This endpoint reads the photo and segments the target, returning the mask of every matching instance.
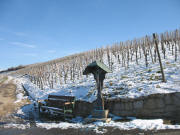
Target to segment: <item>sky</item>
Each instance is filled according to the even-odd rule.
[[[43,62],[72,54],[81,52],[112,44],[116,42],[124,41],[145,36],[146,35],[150,35],[154,32],[159,33],[164,32],[167,30],[174,30],[180,27],[180,0],[0,0],[0,69],[5,69],[14,66],[31,64],[39,62]]]

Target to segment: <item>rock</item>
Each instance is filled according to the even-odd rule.
[[[165,102],[164,104],[163,98],[158,98],[156,99],[155,100],[155,104],[156,108],[164,108],[165,106]]]
[[[180,120],[180,92],[175,92],[177,93],[173,93],[155,94],[151,95],[137,98],[136,99],[130,98],[120,98],[106,101],[106,109],[109,109],[110,113],[111,113],[118,116],[133,116],[143,118],[176,118]],[[78,113],[85,116],[86,115],[90,113],[93,108],[93,105],[89,103],[83,102],[82,102],[77,105],[77,113]]]
[[[156,108],[155,105],[154,99],[148,99],[144,101],[144,108],[151,109],[155,109]]]
[[[153,99],[148,99],[144,101],[144,108],[151,109],[163,108],[165,105],[164,101],[163,103],[163,98],[151,98]]]
[[[177,98],[179,98],[180,101],[180,92],[176,92],[175,94]]]
[[[172,98],[173,103],[177,106],[180,106],[180,98],[179,98],[175,95],[173,95]]]
[[[118,114],[120,114],[120,116],[132,116],[133,115],[133,111],[122,111]]]
[[[136,109],[142,109],[143,107],[143,101],[137,101],[133,103],[133,108]]]
[[[113,109],[117,111],[118,110],[119,111],[124,110],[124,103],[115,103],[114,108]]]
[[[125,110],[127,110],[131,111],[133,108],[133,106],[131,102],[128,103],[128,102],[124,104]]]
[[[168,105],[172,104],[172,100],[171,95],[168,94],[164,96],[164,101],[166,105]]]
[[[173,105],[166,105],[164,109],[165,112],[170,112],[176,110],[175,106]]]

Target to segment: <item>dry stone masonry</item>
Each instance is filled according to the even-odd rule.
[[[160,94],[160,93],[142,97],[137,98],[133,99],[131,98],[127,98],[109,99],[105,101],[105,108],[109,109],[110,113],[111,113],[118,116],[132,116],[140,118],[159,118],[178,119],[180,120],[180,93],[178,92],[174,92],[176,93],[166,93]],[[90,103],[82,101],[78,101],[76,105],[76,114],[84,117],[89,115],[90,114],[93,107],[93,103]]]

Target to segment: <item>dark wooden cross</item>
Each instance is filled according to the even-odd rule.
[[[96,103],[95,109],[98,110],[104,110],[104,101],[102,93],[103,86],[103,82],[105,78],[105,74],[108,73],[112,72],[108,67],[101,62],[99,61],[95,61],[93,62],[86,67],[83,73],[83,75],[86,75],[92,73],[94,76],[94,78],[96,81],[98,91]]]

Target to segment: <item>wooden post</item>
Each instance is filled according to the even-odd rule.
[[[155,43],[156,49],[158,56],[160,67],[162,75],[162,82],[166,82],[165,76],[164,73],[162,64],[160,55],[158,47],[158,43],[156,38],[156,34],[154,32],[153,34],[153,38]]]
[[[102,94],[103,84],[104,76],[106,75],[102,75],[102,72],[101,74],[99,68],[96,72],[95,74],[94,72],[95,81],[96,79],[98,93],[97,94],[97,102],[96,109],[99,110],[104,110],[104,100]]]

